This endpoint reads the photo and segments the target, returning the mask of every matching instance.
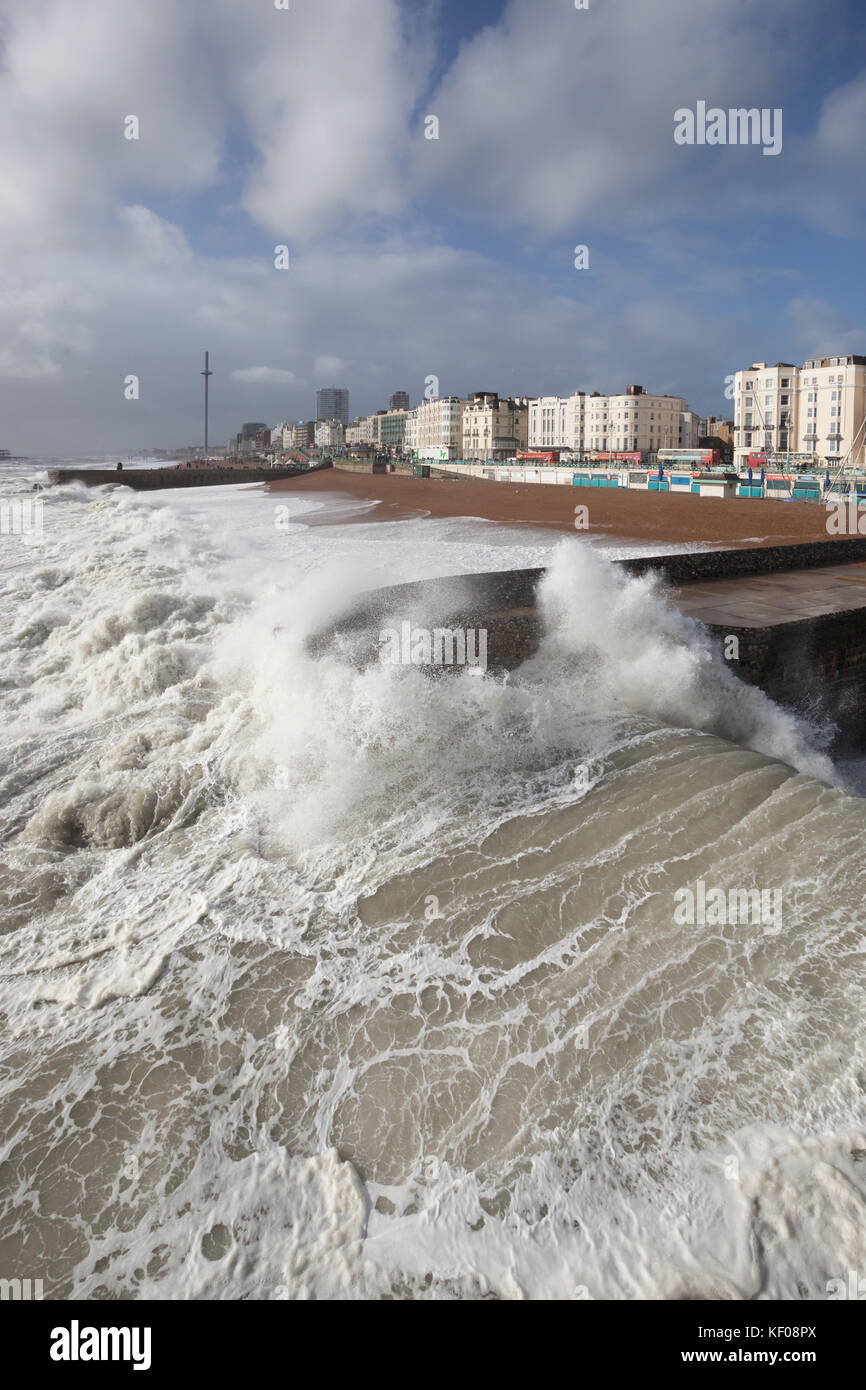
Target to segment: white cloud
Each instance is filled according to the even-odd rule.
[[[313,369],[315,377],[320,379],[341,377],[351,366],[350,361],[334,355],[325,354],[316,357]]]
[[[24,356],[7,347],[2,347],[0,351],[0,379],[23,381],[43,381],[58,377],[61,373],[61,367],[47,355],[39,354]]]
[[[233,370],[232,379],[241,382],[269,385],[279,385],[293,383],[296,379],[294,373],[288,370],[264,366],[260,366]]]
[[[575,243],[585,240],[587,229],[627,237],[635,230],[683,212],[700,219],[717,217],[720,197],[726,194],[747,203],[785,185],[784,161],[764,159],[757,148],[678,147],[673,141],[674,111],[702,99],[721,108],[783,105],[779,94],[793,89],[793,46],[779,42],[778,27],[788,31],[820,17],[804,0],[766,0],[758,11],[751,0],[727,0],[724,5],[701,6],[699,21],[693,0],[625,0],[580,11],[559,0],[510,0],[503,19],[465,44],[428,105],[441,121],[439,141],[417,140],[413,169],[417,187],[431,198],[460,203],[465,215],[529,229],[543,236],[574,234]]]
[[[196,189],[204,187],[217,173],[228,113],[224,103],[223,70],[230,52],[213,48],[206,7],[196,0],[178,6],[173,0],[118,5],[115,0],[42,0],[38,7],[27,0],[0,0],[3,46],[0,79],[0,147],[3,163],[0,185],[0,234],[4,242],[30,247],[89,239],[98,220],[109,212],[114,185],[145,185],[153,189]],[[132,113],[140,119],[140,139],[124,139],[124,118]]]
[[[399,0],[380,0],[359,5],[358,0],[318,0],[280,13],[266,6],[249,28],[247,45],[232,69],[232,86],[259,156],[244,193],[243,206],[258,222],[278,236],[309,243],[340,223],[344,232],[348,218],[375,219],[402,213],[407,203],[406,167],[411,112],[433,56],[427,28],[418,15],[411,35],[407,34]]]

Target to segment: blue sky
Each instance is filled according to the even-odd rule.
[[[212,355],[212,439],[225,440],[244,420],[309,418],[318,385],[349,385],[353,413],[380,408],[398,387],[419,399],[427,375],[439,376],[442,392],[616,390],[631,382],[684,395],[700,413],[725,413],[724,377],[756,359],[801,361],[817,352],[866,351],[866,313],[862,285],[866,63],[866,7],[837,0],[817,6],[804,0],[655,0],[592,0],[583,12],[569,0],[366,0],[292,0],[288,12],[239,0],[82,0],[0,1],[0,443],[30,453],[181,445],[200,435],[199,363],[205,347]],[[673,139],[676,109],[707,106],[782,109],[784,142],[774,158],[754,146],[680,146]],[[139,400],[126,401],[121,383],[128,372],[140,377]],[[291,270],[273,268],[278,243],[291,247]],[[139,141],[122,138],[127,114],[140,117]],[[573,267],[577,244],[589,246],[589,270]],[[439,139],[423,138],[428,114],[439,119]]]

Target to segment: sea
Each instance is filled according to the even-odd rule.
[[[39,499],[39,528],[0,534],[0,1278],[42,1279],[46,1299],[825,1300],[832,1282],[866,1274],[866,1075],[863,901],[866,810],[858,768],[833,762],[828,731],[797,718],[738,680],[699,625],[678,612],[654,579],[626,577],[609,560],[642,549],[469,519],[372,521],[367,504],[250,486],[136,493],[122,487],[46,486],[45,459],[0,467],[0,501]],[[411,665],[350,662],[338,648],[312,654],[307,641],[365,590],[408,580],[544,565],[540,599],[546,629],[538,655],[510,675],[464,670],[436,680]],[[755,889],[774,907],[758,921],[730,900]]]

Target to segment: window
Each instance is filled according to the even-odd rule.
[[[790,382],[790,378],[782,378],[780,382],[781,388],[785,389],[789,387]]]
[[[781,405],[785,406],[789,404],[789,395],[783,394],[780,399]]]

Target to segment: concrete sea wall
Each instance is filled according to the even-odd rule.
[[[384,474],[387,470],[387,463],[383,461],[378,461],[371,459],[339,459],[334,461],[333,467],[339,471],[366,474]]]
[[[834,722],[837,726],[837,750],[866,748],[866,610],[860,608],[766,626],[706,624],[719,644],[735,635],[739,651],[732,668],[743,681],[756,685],[777,702],[806,715]],[[544,569],[525,569],[461,576],[393,586],[364,595],[352,611],[311,642],[314,651],[340,643],[346,656],[364,662],[378,658],[378,632],[406,620],[418,626],[484,629],[487,633],[487,666],[493,672],[513,671],[537,651],[542,635],[542,620],[536,604],[537,591]],[[657,573],[667,585],[678,586],[706,580],[775,573],[866,560],[866,537],[813,544],[708,552],[612,561],[629,574]]]

